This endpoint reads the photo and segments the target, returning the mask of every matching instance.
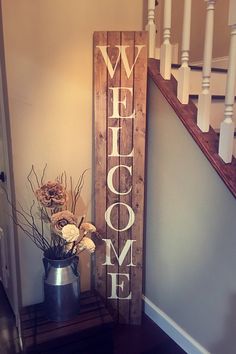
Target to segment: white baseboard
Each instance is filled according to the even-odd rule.
[[[176,323],[167,315],[147,298],[148,297],[143,296],[144,302],[144,307],[146,315],[152,319],[158,326],[188,354],[211,354],[205,349],[187,333]]]

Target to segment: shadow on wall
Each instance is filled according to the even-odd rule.
[[[236,353],[236,294],[233,294],[231,298],[229,304],[229,311],[225,322],[223,338],[217,343],[216,343],[210,347],[210,352],[216,354],[232,354]]]
[[[142,23],[142,27],[144,31],[145,29],[146,24],[147,26],[148,9],[148,2],[145,0],[143,0],[143,8],[142,15],[143,13]]]

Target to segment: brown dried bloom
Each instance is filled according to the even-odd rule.
[[[51,221],[52,227],[56,234],[61,235],[62,231],[62,228],[68,224],[72,224],[76,225],[77,221],[77,219],[75,215],[69,211],[67,210],[63,210],[65,211],[58,212],[52,215],[51,217]]]
[[[89,223],[82,223],[80,227],[80,229],[83,235],[87,235],[85,234],[96,232],[96,228],[93,224]]]
[[[38,189],[37,189],[35,193],[38,200],[44,207],[52,208],[64,205],[66,201],[66,192],[64,186],[60,183],[56,181],[49,181],[43,185]]]

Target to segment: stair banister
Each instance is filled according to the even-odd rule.
[[[171,74],[171,66],[172,52],[172,48],[170,43],[171,27],[171,16],[172,0],[164,0],[164,11],[163,32],[163,42],[161,46],[160,53],[160,72],[163,78],[167,80],[170,80]]]
[[[156,33],[155,16],[155,5],[156,1],[154,0],[148,0],[148,22],[146,28],[146,29],[148,32],[148,57],[151,58],[155,58],[156,37]]]
[[[199,96],[198,105],[197,124],[199,128],[200,128],[202,132],[209,132],[210,116],[211,99],[210,86],[210,78],[211,74],[212,54],[213,40],[214,20],[214,16],[215,4],[216,0],[204,0],[207,2],[206,11],[207,9],[206,17],[205,36],[204,49],[203,62],[202,85],[202,90]]]
[[[189,62],[190,39],[191,23],[191,1],[193,0],[185,0],[184,3],[183,30],[182,28],[182,38],[181,61],[181,66],[178,71],[178,80],[177,97],[182,104],[187,104],[189,100],[189,88],[190,72],[190,68],[188,64]]]
[[[219,154],[225,163],[230,163],[232,160],[233,149],[234,137],[234,131],[235,125],[233,119],[233,109],[235,97],[235,91],[236,69],[236,0],[230,0],[229,7],[229,20],[228,22],[231,29],[230,34],[230,44],[229,57],[227,79],[226,86],[225,105],[224,116],[224,120],[221,124],[220,131]]]

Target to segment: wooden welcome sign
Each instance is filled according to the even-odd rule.
[[[116,319],[121,323],[139,324],[141,320],[142,298],[143,242],[145,146],[146,112],[147,60],[147,39],[146,32],[95,32],[94,37],[94,103],[95,125],[95,222],[98,229],[104,237],[102,246],[96,251],[96,288],[106,301],[108,306],[112,308]]]

